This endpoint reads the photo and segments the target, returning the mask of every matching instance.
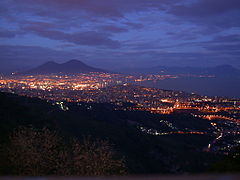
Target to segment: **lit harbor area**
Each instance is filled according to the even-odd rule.
[[[0,77],[0,90],[25,96],[34,97],[55,101],[80,102],[95,102],[100,103],[104,102],[111,103],[118,105],[122,103],[130,103],[133,105],[126,108],[129,110],[146,111],[158,114],[170,114],[177,111],[180,112],[189,112],[195,116],[211,120],[215,118],[226,119],[232,121],[238,121],[240,110],[240,99],[227,98],[221,97],[211,97],[198,95],[194,93],[188,93],[181,91],[175,91],[152,88],[140,86],[134,83],[140,79],[144,81],[149,81],[160,80],[164,78],[173,78],[170,76],[161,75],[157,76],[150,75],[145,77],[128,75],[103,73],[88,73],[84,74],[66,75],[42,75],[20,76],[16,76]]]
[[[165,79],[173,78],[177,78],[177,76],[167,75],[153,75],[137,76],[109,73],[91,72],[84,74],[85,73],[66,75],[67,74],[60,75],[62,74],[39,75],[20,75],[4,76],[0,76],[0,88],[7,88],[12,89],[16,88],[21,89],[25,89],[50,90],[93,90],[113,85],[126,83],[129,82],[133,82],[137,83],[147,81],[157,81]]]

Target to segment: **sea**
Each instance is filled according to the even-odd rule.
[[[166,79],[153,82],[154,81],[146,81],[141,83],[141,85],[148,87],[152,87],[161,89],[170,90],[178,90],[187,92],[191,93],[195,93],[200,95],[213,96],[218,96],[232,98],[240,98],[240,77],[180,77],[182,78],[170,79]]]

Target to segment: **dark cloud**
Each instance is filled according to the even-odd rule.
[[[16,35],[16,33],[11,31],[5,30],[0,30],[0,38],[14,38]]]
[[[188,42],[180,44],[177,45],[179,46],[198,46],[202,47],[210,45],[224,45],[231,44],[229,45],[234,44],[240,44],[240,35],[236,34],[232,34],[228,35],[219,35],[214,37],[210,40],[207,40],[195,42]]]
[[[43,29],[41,30],[46,29],[52,29],[57,28],[57,25],[56,24],[42,21],[23,21],[20,26],[24,28],[24,27],[28,27],[34,29]]]
[[[45,55],[55,56],[59,56],[59,51],[54,50],[37,46],[27,46],[9,45],[0,45],[0,51],[1,59],[12,59],[14,62],[16,58],[21,59],[32,58],[36,58],[38,59],[43,57]],[[60,54],[62,54],[61,52]],[[43,56],[41,56],[42,54]]]
[[[78,45],[97,46],[101,46],[111,48],[117,48],[121,46],[120,42],[113,40],[109,38],[110,35],[106,33],[103,33],[95,31],[91,31],[72,33],[67,33],[60,31],[51,29],[52,26],[50,24],[48,27],[42,26],[44,24],[35,23],[33,26],[31,25],[24,26],[22,29],[26,31],[31,32],[40,36],[48,38],[54,40],[60,40],[66,42],[70,42]]]
[[[57,17],[62,16],[62,14],[73,14],[69,12],[74,12],[75,15],[80,14],[83,12],[88,13],[94,14],[94,15],[113,18],[114,17],[124,17],[126,12],[132,12],[141,10],[145,10],[148,8],[160,8],[166,5],[171,4],[178,1],[176,0],[132,0],[106,0],[102,1],[96,0],[42,0],[8,0],[7,5],[18,9],[30,11],[36,15],[45,16]],[[56,11],[62,13],[55,13]]]
[[[219,52],[223,53],[228,52],[231,54],[233,52],[234,54],[236,50],[237,51],[240,52],[240,43],[238,44],[225,44],[213,45],[205,47],[206,49]]]
[[[123,24],[127,24],[125,25],[129,26],[134,29],[140,29],[144,27],[144,25],[139,23],[127,22]]]
[[[177,40],[186,40],[186,41],[190,40],[194,40],[198,38],[200,33],[199,34],[199,30],[195,29],[183,29],[185,30],[181,30],[169,32],[165,33],[172,39]]]
[[[168,12],[176,17],[177,17],[180,22],[186,22],[186,21],[205,27],[203,34],[205,30],[212,33],[223,31],[227,28],[238,27],[240,27],[240,22],[238,17],[240,16],[240,1],[238,0],[197,0],[193,3],[186,5],[175,5],[170,7],[168,11]]]
[[[103,26],[100,28],[104,31],[116,33],[115,32],[119,33],[117,32],[126,32],[129,30],[123,27],[119,27],[114,25],[105,25],[107,26]]]
[[[194,3],[190,5],[183,5],[173,6],[170,10],[170,12],[178,16],[185,16],[202,17],[216,15],[222,14],[227,12],[240,9],[240,1],[238,0],[197,0],[196,3]]]
[[[217,36],[211,40],[196,42],[188,42],[172,46],[172,48],[175,47],[186,47],[186,48],[190,47],[194,47],[198,49],[200,48],[205,50],[207,51],[203,51],[207,56],[208,54],[209,58],[213,58],[215,59],[216,57],[220,58],[224,57],[226,60],[226,61],[230,58],[236,58],[235,60],[236,64],[240,65],[239,59],[240,51],[240,39],[239,35],[235,34],[231,34],[233,35],[228,35],[222,36],[224,35],[218,36]],[[199,57],[200,56],[196,57],[199,58]]]
[[[232,35],[219,36],[215,37],[213,41],[213,42],[226,43],[233,43],[235,42],[240,43],[240,34],[230,34]]]

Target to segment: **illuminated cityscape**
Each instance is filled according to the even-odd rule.
[[[236,118],[234,114],[238,114],[240,109],[240,99],[227,98],[221,97],[211,97],[198,95],[194,93],[188,93],[181,91],[164,90],[142,86],[137,82],[144,81],[160,81],[167,78],[177,78],[177,76],[165,75],[153,75],[139,76],[104,73],[89,73],[87,74],[63,75],[42,75],[20,76],[5,76],[0,77],[0,87],[2,91],[10,92],[22,95],[27,96],[56,101],[62,100],[72,102],[110,102],[115,103],[122,102],[126,102],[134,104],[133,109],[150,111],[154,113],[167,114],[171,113],[176,110],[186,110],[198,111],[209,115],[224,111],[234,115],[232,118]]]
[[[212,128],[206,131],[197,131],[189,128],[179,129],[173,126],[171,122],[160,120],[160,123],[167,126],[170,130],[160,130],[144,127],[138,124],[137,127],[141,132],[155,136],[159,136],[177,134],[193,134],[204,135],[209,134],[216,137],[203,151],[213,151],[227,153],[240,142],[240,99],[235,99],[219,97],[213,97],[203,96],[192,93],[188,93],[180,91],[163,90],[141,86],[138,82],[147,81],[160,81],[166,78],[177,78],[177,76],[165,75],[152,75],[140,76],[116,74],[104,73],[85,73],[87,74],[63,75],[42,75],[20,76],[15,76],[1,77],[0,82],[1,91],[18,94],[23,96],[36,97],[50,101],[55,102],[54,104],[58,105],[61,110],[66,111],[70,110],[66,103],[74,102],[99,103],[109,103],[117,105],[116,110],[141,111],[146,111],[155,114],[161,114],[165,115],[177,113],[184,114],[189,114],[194,118],[200,118],[210,120]],[[234,141],[230,141],[224,140],[225,143],[219,145],[220,140],[228,136],[235,136]],[[126,107],[124,103],[130,103]]]

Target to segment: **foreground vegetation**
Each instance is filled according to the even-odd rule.
[[[2,147],[2,151],[5,155],[5,167],[11,167],[7,172],[12,175],[31,176],[53,175],[76,176],[93,176],[120,175],[125,174],[126,170],[123,160],[114,159],[114,152],[109,142],[101,140],[92,141],[90,138],[84,138],[81,143],[78,140],[74,139],[67,143],[64,139],[55,132],[51,132],[49,129],[45,128],[38,130],[31,127],[20,127],[13,132],[9,138],[9,143],[4,147]]]

